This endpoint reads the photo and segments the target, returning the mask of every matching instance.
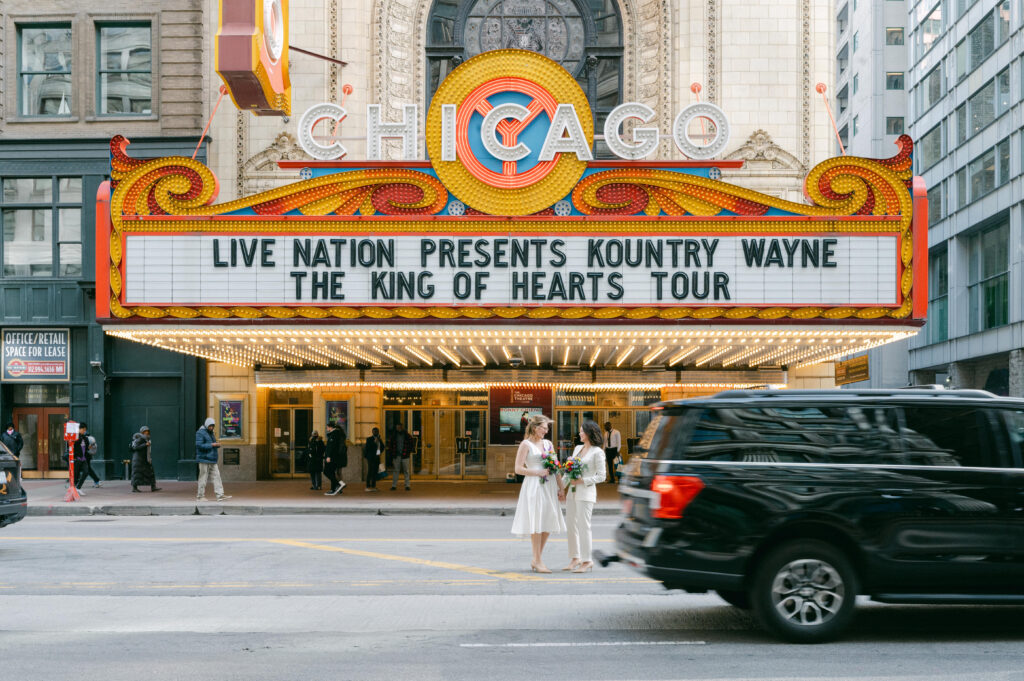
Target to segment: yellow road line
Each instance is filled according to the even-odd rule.
[[[465,572],[511,581],[534,581],[544,579],[532,575],[508,572],[444,562],[352,549],[335,546],[290,540],[269,540],[274,543],[298,547],[331,552],[335,552],[390,561],[402,562]]]

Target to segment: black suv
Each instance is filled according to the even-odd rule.
[[[616,532],[617,555],[603,557],[603,563],[620,559],[674,589],[698,592],[713,590],[734,606],[753,609],[763,626],[789,641],[814,642],[835,638],[849,625],[858,593],[889,603],[1024,603],[1024,401],[969,390],[821,391],[728,391],[710,398],[659,403],[645,438],[646,456],[632,458],[620,485],[625,515]]]
[[[16,522],[25,517],[27,510],[27,494],[21,484],[21,467],[19,461],[4,444],[0,441],[0,527]]]

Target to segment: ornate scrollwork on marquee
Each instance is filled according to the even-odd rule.
[[[801,227],[843,233],[898,229],[902,274],[899,286],[904,300],[899,307],[609,307],[423,307],[145,306],[125,307],[120,304],[122,244],[126,216],[220,216],[235,213],[241,220],[230,228],[272,232],[294,230],[297,222],[266,221],[265,216],[283,216],[294,211],[303,216],[351,215],[424,216],[424,221],[374,220],[374,232],[438,231],[439,224],[429,218],[444,212],[449,198],[446,188],[433,176],[414,170],[395,168],[352,170],[310,179],[222,204],[214,204],[218,183],[212,172],[201,163],[180,156],[149,160],[132,159],[126,154],[127,140],[119,135],[111,141],[112,179],[110,253],[110,312],[118,318],[313,319],[401,318],[468,319],[735,319],[902,319],[911,315],[913,282],[912,201],[910,193],[912,140],[904,135],[898,139],[899,153],[890,159],[832,158],[814,167],[805,180],[805,191],[813,204],[800,204],[700,176],[655,169],[624,168],[597,172],[582,179],[570,195],[575,208],[586,215],[620,216],[619,230],[669,233],[693,229],[686,216],[742,216],[723,224],[702,223],[702,231],[756,234],[779,229],[778,220],[766,217],[771,209],[778,216],[838,217],[865,216],[864,220]],[[476,224],[473,229],[480,232],[556,231],[584,233],[607,229],[608,223],[581,221],[558,225],[524,216],[509,221]],[[146,224],[148,231],[208,231],[212,224]],[[898,216],[898,224],[873,222],[870,216]],[[642,216],[661,216],[656,222],[629,223]],[[246,221],[247,208],[262,218]],[[536,215],[552,215],[550,207]]]

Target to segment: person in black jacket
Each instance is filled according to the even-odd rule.
[[[334,422],[328,422],[327,427],[327,434],[324,469],[324,473],[331,483],[331,491],[324,495],[339,495],[347,484],[343,480],[339,480],[342,470],[347,464],[347,455],[346,434],[343,428],[338,427]]]
[[[366,486],[366,491],[370,491],[374,492],[378,491],[376,485],[378,474],[380,461],[380,457],[385,450],[385,445],[380,436],[379,428],[373,428],[371,437],[367,439],[363,449],[363,456],[366,462],[367,469]]]
[[[311,480],[311,490],[320,490],[322,485],[322,473],[324,469],[324,462],[326,446],[323,439],[319,436],[318,432],[314,430],[311,435],[308,442],[309,466],[309,472]]]
[[[13,422],[8,422],[0,434],[0,439],[7,447],[15,457],[18,457],[23,447],[24,441],[22,435],[16,430]]]

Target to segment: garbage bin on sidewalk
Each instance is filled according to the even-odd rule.
[[[177,470],[177,481],[198,481],[198,460],[194,459],[182,459],[178,461]]]

